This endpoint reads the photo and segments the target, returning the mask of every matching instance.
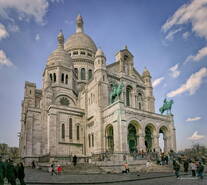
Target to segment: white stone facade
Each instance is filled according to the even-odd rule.
[[[51,157],[67,157],[75,154],[84,157],[107,152],[115,154],[125,154],[136,151],[160,151],[159,142],[159,133],[163,133],[165,146],[164,151],[176,150],[175,129],[172,116],[162,115],[155,113],[153,91],[150,73],[146,68],[141,76],[134,67],[134,61],[133,56],[127,48],[121,50],[116,54],[114,63],[107,65],[103,51],[97,49],[95,44],[90,37],[85,34],[83,30],[83,21],[81,16],[78,16],[76,22],[77,26],[76,31],[64,44],[64,37],[61,32],[58,36],[58,47],[49,57],[43,75],[43,85],[42,89],[37,89],[35,84],[30,82],[25,83],[24,99],[22,103],[21,125],[20,146],[21,157],[26,158],[36,158],[47,155]],[[120,84],[124,84],[121,95],[115,99],[113,103],[110,102],[110,97],[112,90],[112,84]]]

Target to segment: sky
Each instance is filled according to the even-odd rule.
[[[207,0],[124,0],[98,0],[37,0],[33,1],[25,0],[0,0],[0,111],[0,143],[4,142],[12,146],[18,146],[18,134],[20,127],[21,102],[24,95],[24,87],[25,81],[35,82],[38,89],[42,87],[42,76],[48,57],[57,46],[57,42],[56,38],[59,31],[62,30],[66,39],[75,32],[75,19],[78,14],[81,14],[84,20],[84,30],[104,52],[106,56],[108,65],[115,61],[115,54],[127,45],[129,50],[134,56],[134,65],[141,75],[145,67],[151,72],[154,90],[156,112],[159,113],[159,109],[162,105],[164,98],[173,99],[174,103],[172,109],[176,129],[178,150],[184,149],[189,147],[196,143],[203,144],[207,143],[207,60]]]

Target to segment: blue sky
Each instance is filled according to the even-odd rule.
[[[42,75],[48,56],[56,47],[56,37],[60,29],[62,29],[66,39],[75,32],[75,18],[80,13],[84,19],[84,28],[86,33],[92,37],[98,47],[101,47],[107,58],[107,64],[114,62],[116,52],[124,48],[125,44],[134,56],[134,64],[137,70],[142,73],[145,66],[149,69],[153,78],[154,91],[154,95],[156,99],[156,113],[162,104],[164,98],[167,97],[174,100],[173,110],[174,118],[177,131],[177,141],[178,149],[189,147],[194,143],[199,143],[203,144],[207,143],[207,113],[206,115],[207,97],[207,0],[198,0],[194,1],[184,0],[113,0],[98,1],[96,0],[61,0],[38,0],[34,1],[22,0],[0,0],[0,82],[1,86],[0,91],[0,143],[5,142],[13,146],[18,146],[18,140],[17,134],[20,130],[20,119],[21,103],[24,93],[24,85],[25,81],[31,81],[36,83],[38,88],[42,88]]]

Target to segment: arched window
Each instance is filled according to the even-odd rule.
[[[64,73],[62,73],[61,78],[61,82],[64,83]]]
[[[94,134],[92,134],[92,147],[94,147]]]
[[[127,86],[126,91],[126,105],[129,106],[131,105],[131,98],[132,94],[131,96],[132,88],[131,86]]]
[[[62,139],[65,139],[65,126],[66,125],[62,124],[62,128],[61,129],[62,133],[61,136],[62,134]]]
[[[79,125],[77,125],[77,140],[81,139],[80,138],[80,134],[78,133],[80,132],[79,128],[80,130]]]
[[[73,69],[75,70],[75,74],[77,75],[77,80],[79,78],[78,75],[78,68]]]
[[[140,93],[138,93],[137,99],[138,103],[137,101],[138,105],[138,109],[140,109],[141,111],[142,107],[142,103],[143,101],[142,94]]]
[[[54,82],[56,82],[56,74],[55,73],[53,74]]]
[[[72,139],[72,118],[70,118],[69,121],[69,139]]]
[[[88,79],[89,81],[92,77],[92,70],[90,68],[88,71]]]
[[[52,78],[53,80],[52,75],[52,74],[50,74],[50,79],[52,83]]]
[[[88,139],[89,147],[91,147],[91,141],[90,134],[88,134]]]
[[[82,68],[81,71],[81,80],[85,80],[86,79],[85,76],[85,68]]]
[[[68,75],[66,75],[65,79],[65,83],[68,84]]]

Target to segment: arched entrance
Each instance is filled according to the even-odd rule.
[[[114,152],[114,139],[113,130],[113,126],[112,125],[108,125],[106,128],[106,147],[107,151],[112,152]]]
[[[167,152],[167,134],[168,130],[167,127],[163,126],[159,129],[159,142],[160,152]]]
[[[130,154],[131,153],[133,153],[138,151],[139,141],[139,137],[141,130],[141,128],[139,124],[136,120],[132,120],[132,122],[131,120],[128,126],[128,131],[127,140]]]
[[[152,152],[153,150],[153,137],[155,129],[156,128],[152,125],[150,124],[146,126],[145,129],[145,141],[146,151],[148,152]]]

